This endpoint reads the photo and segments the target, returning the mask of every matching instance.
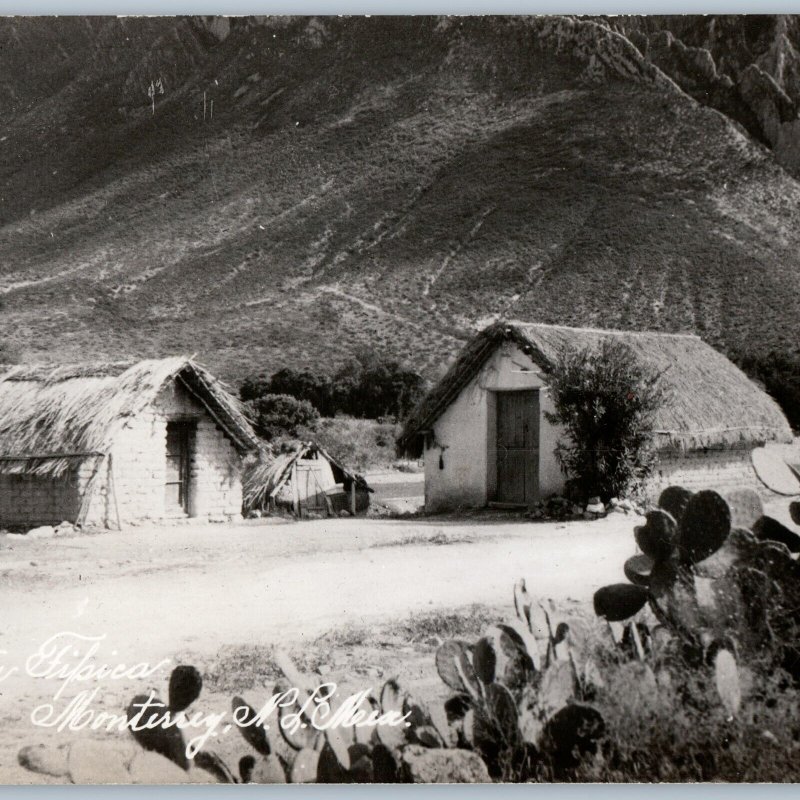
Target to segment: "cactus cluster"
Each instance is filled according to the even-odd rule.
[[[450,639],[440,646],[436,655],[436,666],[441,678],[455,693],[445,704],[448,722],[455,734],[457,745],[477,751],[487,765],[491,776],[505,780],[527,780],[545,775],[558,778],[577,765],[583,757],[596,752],[605,729],[604,720],[598,711],[587,703],[596,688],[589,663],[579,670],[572,646],[573,634],[570,623],[556,618],[554,610],[532,600],[522,579],[513,590],[516,619],[506,624],[490,625],[476,643]]]
[[[634,529],[636,543],[641,552],[628,558],[623,569],[629,582],[602,587],[594,594],[594,613],[612,623],[631,620],[648,605],[657,624],[651,626],[639,619],[625,630],[641,644],[656,632],[665,632],[680,645],[682,654],[697,662],[714,664],[718,685],[730,686],[737,656],[764,658],[765,653],[771,654],[774,664],[787,668],[795,680],[800,679],[800,565],[795,557],[800,550],[800,536],[777,520],[765,514],[757,492],[742,489],[723,495],[709,489],[695,493],[676,485],[662,491],[657,507],[647,511],[645,524]],[[800,510],[791,508],[793,519],[800,519]],[[731,690],[723,693],[732,697],[737,691]]]
[[[368,696],[364,699],[365,711],[384,715],[394,712],[396,717],[407,716],[407,724],[391,725],[332,727],[320,731],[306,720],[305,725],[296,729],[283,724],[286,715],[300,713],[303,704],[314,688],[311,679],[299,671],[285,653],[278,653],[275,658],[288,683],[275,688],[279,691],[290,685],[300,690],[296,709],[285,705],[279,708],[279,731],[290,749],[290,756],[275,755],[266,729],[259,722],[253,723],[256,713],[242,698],[234,697],[232,704],[235,718],[244,721],[240,731],[259,756],[244,756],[238,765],[242,782],[265,783],[390,783],[408,780],[405,751],[412,748],[446,749],[452,744],[450,732],[443,714],[432,713],[401,687],[397,680],[391,679],[384,684],[378,697]]]

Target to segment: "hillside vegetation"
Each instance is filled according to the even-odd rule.
[[[702,105],[631,43],[638,26],[567,18],[367,18],[155,19],[3,19],[0,23],[0,289],[2,341],[29,359],[72,359],[193,353],[228,380],[298,364],[332,371],[365,346],[436,378],[475,326],[500,316],[568,324],[694,331],[724,349],[795,350],[800,305],[800,189],[767,142],[722,111]]]

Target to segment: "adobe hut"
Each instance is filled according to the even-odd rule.
[[[212,375],[189,358],[178,357],[129,363],[12,366],[0,368],[0,526],[21,527],[68,522],[112,526],[142,518],[229,517],[242,514],[241,456],[258,447],[258,440],[237,402]]]
[[[298,517],[311,513],[329,516],[336,515],[343,511],[353,514],[366,511],[369,506],[369,495],[372,491],[363,477],[350,471],[321,447],[313,442],[304,442],[296,445],[272,459],[256,464],[245,475],[244,505],[247,510],[271,511],[282,509],[290,511]]]
[[[778,404],[724,356],[694,335],[612,331],[516,322],[498,322],[481,331],[464,348],[447,373],[411,414],[398,440],[401,448],[414,456],[425,455],[425,509],[431,512],[461,507],[502,506],[529,506],[538,500],[564,491],[564,477],[553,451],[561,433],[544,415],[554,409],[548,394],[548,372],[564,350],[597,346],[604,337],[622,339],[643,361],[661,373],[669,400],[657,415],[655,436],[659,459],[649,488],[653,491],[672,482],[690,487],[732,487],[757,485],[750,454],[753,448],[771,441],[790,442],[793,434]]]

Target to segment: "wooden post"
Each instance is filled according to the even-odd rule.
[[[294,513],[298,518],[301,516],[300,509],[299,489],[297,481],[297,466],[296,459],[292,466],[292,480],[293,502],[293,509]]]
[[[351,483],[350,502],[351,500],[351,513],[354,517],[356,514],[356,482],[354,478]]]
[[[119,510],[114,477],[113,462],[113,456],[109,453],[109,482],[110,482],[116,517],[118,528],[121,532],[122,528]]]

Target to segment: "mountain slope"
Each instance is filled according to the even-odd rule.
[[[476,324],[499,315],[571,324],[695,331],[720,347],[796,348],[792,325],[800,310],[798,187],[765,146],[726,115],[697,103],[618,31],[600,22],[554,18],[414,18],[93,20],[61,29],[51,20],[0,21],[0,42],[21,41],[38,70],[33,78],[8,79],[0,88],[16,104],[0,114],[0,298],[3,304],[0,333],[28,358],[80,359],[190,352],[227,377],[298,363],[330,368],[364,345],[408,361],[435,376]],[[12,46],[1,48],[0,61],[26,62]]]

